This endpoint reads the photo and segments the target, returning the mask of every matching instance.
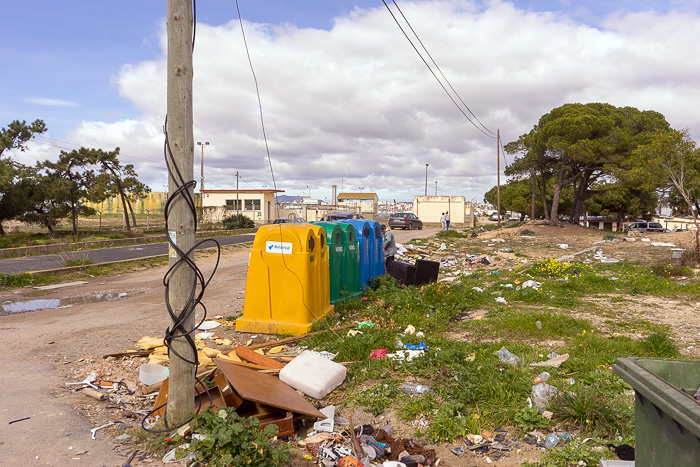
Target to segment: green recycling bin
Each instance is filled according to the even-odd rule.
[[[343,231],[346,244],[344,260],[342,287],[341,295],[342,299],[351,298],[356,298],[360,296],[362,292],[360,282],[360,257],[359,242],[356,227],[351,224],[339,222],[338,224]]]
[[[321,222],[313,222],[310,224],[322,227],[325,232],[326,242],[328,246],[329,277],[330,297],[330,302],[335,303],[340,297],[342,286],[342,271],[344,256],[344,252],[345,246],[343,241],[344,233],[338,224]]]
[[[695,361],[653,358],[618,358],[613,368],[614,372],[634,388],[635,394],[635,467],[692,467],[700,465],[700,403],[691,397],[700,386],[700,361]]]

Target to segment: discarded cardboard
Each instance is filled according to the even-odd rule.
[[[538,362],[534,362],[529,364],[530,367],[555,367],[557,368],[569,358],[569,354],[567,353],[550,359],[546,361]]]
[[[248,400],[280,409],[314,417],[325,419],[327,417],[289,386],[281,381],[276,377],[245,368],[227,359],[215,358],[214,362],[224,375],[234,391],[244,400]]]

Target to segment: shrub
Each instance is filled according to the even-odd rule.
[[[268,437],[276,434],[278,430],[277,426],[273,424],[266,425],[263,431],[259,429],[260,421],[256,418],[250,417],[242,418],[236,413],[234,408],[219,408],[216,413],[210,406],[203,412],[195,416],[192,433],[207,435],[204,439],[193,438],[190,444],[190,450],[196,453],[196,461],[207,461],[207,465],[215,466],[228,466],[232,465],[256,467],[271,467],[284,464],[289,458],[289,451],[286,443],[282,443],[278,446],[274,446]]]
[[[533,230],[529,229],[523,229],[520,231],[520,235],[529,236],[535,236],[535,232]]]
[[[228,230],[235,229],[252,228],[256,227],[254,221],[248,217],[242,214],[237,214],[226,217],[222,221],[223,227]]]

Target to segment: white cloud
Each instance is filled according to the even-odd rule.
[[[57,107],[74,107],[78,105],[76,102],[69,101],[57,99],[35,97],[33,98],[29,98],[28,101],[29,103],[37,105]]]
[[[245,23],[246,35],[260,90],[266,132],[278,188],[295,195],[312,186],[314,197],[330,197],[332,183],[349,191],[361,186],[387,199],[408,200],[425,189],[425,163],[429,163],[428,192],[432,194],[437,179],[439,193],[481,198],[496,182],[496,142],[476,129],[459,113],[383,7],[370,10],[355,9],[348,17],[338,18],[330,31]],[[417,2],[401,2],[401,8],[460,96],[488,129],[501,131],[504,145],[530,130],[542,114],[567,102],[602,102],[662,112],[675,128],[688,128],[698,137],[700,118],[693,106],[699,95],[696,84],[700,62],[692,47],[700,40],[700,19],[690,14],[616,13],[601,21],[599,30],[561,15],[527,12],[497,0],[478,7],[467,0]],[[205,188],[233,188],[237,170],[250,186],[272,185],[255,88],[237,20],[218,27],[198,24],[194,62],[194,139],[211,141],[205,149]],[[113,123],[83,122],[73,136],[105,149],[121,146],[124,163],[133,163],[144,180],[159,191],[165,183],[162,125],[166,109],[166,65],[164,55],[151,61],[124,65],[115,81],[121,95],[144,114],[139,119]],[[200,147],[194,147],[194,178],[199,181]],[[165,51],[166,37],[160,37]]]

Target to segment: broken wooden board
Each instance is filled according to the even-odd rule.
[[[258,353],[246,347],[240,345],[235,348],[235,352],[237,356],[252,363],[266,367],[270,369],[280,369],[284,368],[285,364],[264,355]]]
[[[235,392],[243,399],[263,404],[301,414],[324,419],[326,418],[322,413],[287,384],[281,381],[276,377],[242,367],[235,362],[215,357],[214,362],[224,375]]]

